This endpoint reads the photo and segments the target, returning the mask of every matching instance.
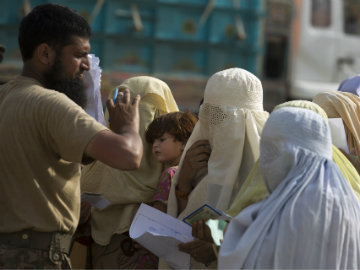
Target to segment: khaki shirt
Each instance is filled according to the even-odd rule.
[[[78,223],[80,208],[80,165],[86,146],[94,135],[107,128],[97,122],[80,107],[63,94],[43,87],[35,80],[27,77],[20,76],[0,87],[0,207],[0,233],[9,232],[14,232],[26,229],[49,232],[57,231],[73,233]]]

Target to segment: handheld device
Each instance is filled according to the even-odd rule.
[[[112,97],[114,104],[118,95],[118,88],[115,88],[114,94],[113,95],[113,99]],[[108,119],[109,123],[110,121],[110,116]]]
[[[114,103],[118,95],[118,88],[116,88],[113,95],[113,101]]]

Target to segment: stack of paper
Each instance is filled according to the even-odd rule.
[[[101,83],[101,77],[102,71],[99,65],[100,61],[98,57],[93,54],[89,54],[88,57],[90,64],[90,71],[84,71],[84,83],[86,88],[87,100],[87,104],[85,110],[88,114],[95,118],[96,120],[104,125],[106,125],[104,117],[103,105],[102,102],[100,89]]]
[[[178,244],[184,242],[188,242],[193,240],[192,233],[192,228],[184,222],[162,212],[145,204],[142,204],[133,220],[129,233],[131,238],[132,238],[154,254],[162,258],[169,263],[169,265],[177,269],[189,269],[190,263],[190,255],[179,251]]]

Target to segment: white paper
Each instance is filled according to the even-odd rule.
[[[106,126],[104,116],[103,107],[100,88],[101,88],[101,79],[102,71],[99,65],[100,59],[93,54],[89,54],[88,57],[90,64],[90,71],[84,71],[84,84],[86,85],[87,103],[85,109],[86,112],[93,117],[99,122]]]
[[[130,237],[136,241],[156,255],[162,258],[174,268],[179,269],[189,269],[190,265],[190,255],[182,252],[178,250],[178,244],[184,242],[188,242],[193,240],[192,233],[192,227],[181,221],[156,209],[145,204],[141,204],[134,218],[129,231]]]
[[[102,194],[94,193],[82,193],[81,196],[81,200],[89,203],[94,207],[98,209],[98,210],[102,210],[109,205],[110,205],[110,201],[109,201],[105,198],[100,195]]]
[[[328,120],[331,132],[332,139],[332,143],[338,148],[343,150],[347,153],[349,154],[349,151],[347,143],[345,130],[343,122],[341,118],[329,118]]]

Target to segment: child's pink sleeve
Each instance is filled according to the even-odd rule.
[[[171,167],[164,170],[160,177],[160,181],[158,185],[156,194],[154,196],[154,201],[160,201],[164,203],[167,203],[169,195],[171,184],[171,182],[176,171],[178,167],[179,166],[173,166],[175,167]]]

